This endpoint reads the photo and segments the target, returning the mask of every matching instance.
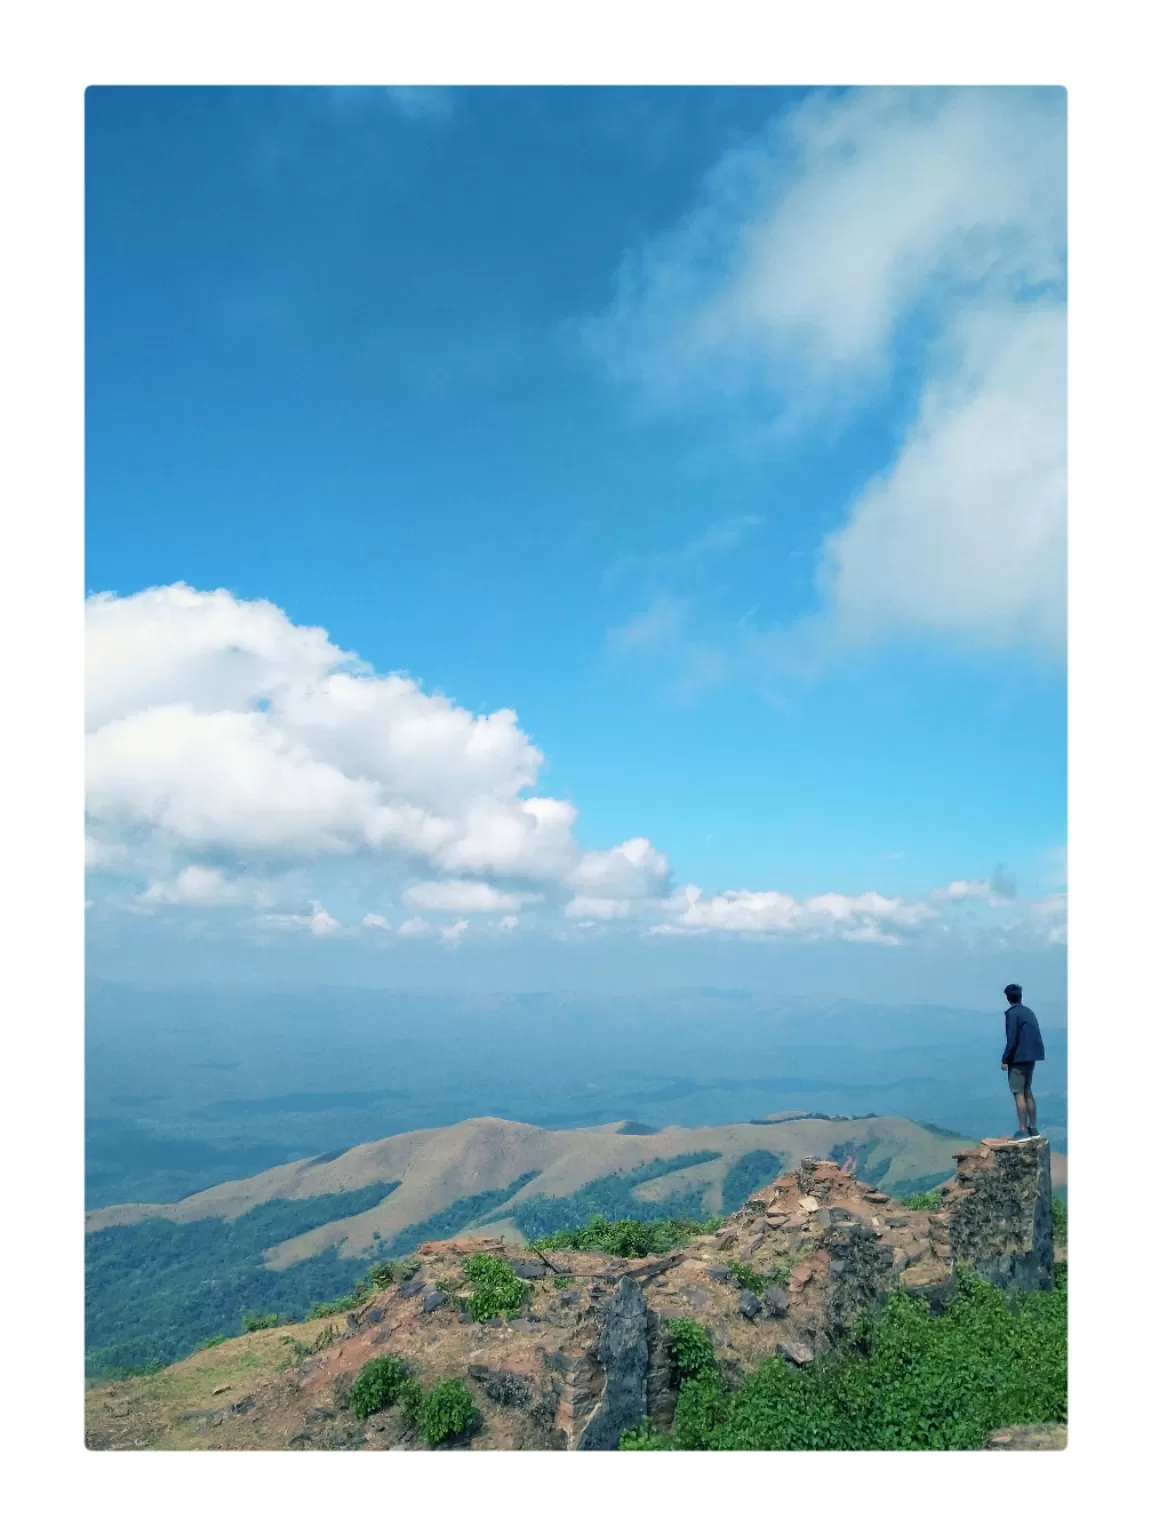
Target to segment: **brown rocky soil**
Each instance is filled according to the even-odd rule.
[[[399,1354],[427,1389],[446,1376],[465,1379],[483,1414],[472,1450],[614,1448],[621,1432],[647,1413],[658,1426],[670,1424],[676,1403],[663,1323],[689,1317],[709,1328],[721,1367],[740,1372],[777,1352],[802,1365],[830,1347],[861,1308],[875,1305],[894,1284],[936,1301],[948,1293],[954,1261],[971,1262],[1004,1287],[1050,1284],[1052,1260],[1047,1142],[1030,1142],[988,1142],[962,1154],[938,1212],[913,1211],[830,1162],[808,1159],[751,1198],[716,1234],[696,1237],[670,1254],[630,1260],[577,1251],[538,1253],[483,1235],[425,1244],[416,1252],[419,1268],[409,1281],[379,1291],[347,1316],[270,1330],[207,1349],[153,1377],[90,1388],[87,1400],[87,1443],[91,1448],[424,1450],[394,1408],[359,1423],[346,1406],[347,1389],[366,1362],[383,1353]],[[463,1259],[481,1250],[504,1256],[532,1287],[519,1317],[476,1324],[468,1317]],[[1014,1427],[991,1448],[1029,1448],[1039,1429]],[[741,1284],[740,1265],[754,1271],[765,1284],[759,1297]]]

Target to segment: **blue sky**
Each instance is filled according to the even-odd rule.
[[[148,967],[158,955],[286,956],[302,975],[365,971],[383,981],[474,964],[545,978],[547,944],[576,944],[590,974],[693,946],[699,977],[723,978],[737,941],[787,958],[795,985],[878,963],[924,987],[950,946],[997,968],[1019,954],[1050,978],[1061,974],[1065,771],[1063,394],[1064,99],[1061,91],[476,90],[91,90],[87,97],[87,585],[90,596],[90,963]]]

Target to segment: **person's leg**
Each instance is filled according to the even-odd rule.
[[[1030,1088],[1025,1094],[1027,1118],[1027,1128],[1035,1135],[1037,1128],[1036,1107],[1034,1098]]]
[[[1020,1132],[1025,1133],[1028,1125],[1027,1116],[1027,1093],[1022,1091],[1014,1094]]]

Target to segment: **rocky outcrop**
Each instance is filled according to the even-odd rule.
[[[896,1285],[933,1303],[948,1296],[957,1264],[968,1264],[1006,1290],[1044,1288],[1052,1284],[1051,1189],[1047,1141],[988,1141],[957,1154],[957,1170],[935,1212],[910,1209],[833,1162],[808,1159],[750,1198],[716,1234],[698,1236],[671,1254],[629,1261],[591,1252],[552,1252],[547,1260],[494,1236],[422,1244],[416,1277],[370,1297],[338,1326],[335,1322],[298,1368],[278,1371],[250,1400],[251,1412],[211,1413],[212,1444],[398,1449],[418,1447],[398,1414],[383,1414],[359,1426],[347,1412],[347,1386],[367,1361],[384,1352],[400,1355],[426,1386],[446,1377],[464,1378],[474,1391],[484,1421],[471,1442],[475,1448],[606,1450],[645,1416],[667,1429],[677,1401],[666,1324],[672,1318],[693,1318],[709,1330],[722,1371],[733,1378],[773,1354],[805,1367],[842,1337],[862,1310],[876,1307]],[[526,1282],[530,1293],[520,1316],[474,1323],[467,1312],[464,1259],[480,1250],[502,1254]],[[99,1443],[120,1443],[110,1420],[102,1417]],[[250,1439],[257,1421],[262,1439]]]
[[[1021,1141],[986,1140],[979,1148],[957,1154],[957,1176],[946,1188],[941,1207],[931,1225],[931,1241],[939,1257],[969,1266],[1005,1290],[1051,1289],[1053,1278],[1052,1196],[1049,1143],[1036,1137]]]
[[[581,1450],[615,1450],[623,1432],[639,1423],[648,1410],[647,1380],[649,1364],[648,1311],[642,1288],[633,1277],[625,1275],[618,1283],[605,1313],[604,1323],[596,1353],[605,1373],[604,1387],[600,1400],[575,1446]]]

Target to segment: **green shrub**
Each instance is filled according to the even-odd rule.
[[[762,1294],[768,1282],[765,1275],[734,1259],[728,1266],[733,1276],[742,1288],[746,1289],[758,1296]]]
[[[433,1447],[448,1439],[466,1434],[478,1426],[480,1416],[474,1400],[462,1380],[450,1378],[438,1383],[423,1400],[418,1419],[420,1438]]]
[[[1068,1211],[1066,1199],[1058,1196],[1052,1196],[1053,1241],[1066,1246],[1068,1239]]]
[[[1061,1266],[1053,1291],[1028,1294],[1012,1300],[970,1271],[958,1270],[955,1293],[938,1316],[923,1301],[896,1290],[877,1315],[861,1314],[847,1340],[811,1366],[797,1367],[777,1356],[764,1362],[733,1388],[726,1388],[714,1367],[684,1381],[671,1440],[675,1449],[775,1450],[857,1450],[978,1449],[992,1430],[1007,1424],[1064,1421],[1067,1415],[1067,1278]],[[632,1438],[622,1449],[649,1449]]]
[[[688,1218],[665,1218],[648,1221],[629,1218],[613,1221],[601,1216],[593,1216],[584,1226],[556,1231],[535,1240],[535,1246],[541,1250],[566,1249],[603,1252],[620,1257],[637,1258],[666,1252],[693,1237],[718,1228],[723,1218],[710,1218],[707,1222]]]
[[[226,1341],[228,1336],[222,1333],[218,1333],[200,1342],[195,1348],[194,1352],[200,1352],[216,1346]]]
[[[729,1410],[731,1393],[714,1368],[684,1382],[676,1408],[674,1431],[674,1448],[684,1450],[704,1450],[712,1448],[712,1442],[726,1421]]]
[[[256,1332],[279,1326],[289,1320],[283,1318],[277,1312],[263,1313],[251,1311],[244,1314],[242,1321],[242,1325],[245,1332]]]
[[[531,1292],[531,1286],[516,1275],[509,1264],[493,1254],[481,1253],[466,1259],[462,1267],[473,1287],[469,1303],[470,1314],[474,1321],[481,1322],[501,1314],[514,1315]]]
[[[375,1264],[368,1272],[366,1278],[370,1285],[378,1289],[383,1289],[394,1283],[402,1283],[411,1277],[419,1266],[418,1261],[409,1258],[388,1260]]]
[[[409,1368],[400,1357],[386,1353],[368,1362],[359,1373],[349,1391],[348,1404],[357,1419],[364,1419],[393,1405],[398,1398],[401,1388],[409,1375]]]
[[[653,1427],[650,1419],[645,1417],[638,1426],[624,1432],[619,1442],[619,1450],[643,1451],[672,1450],[675,1446],[672,1436],[658,1432]]]
[[[942,1201],[942,1192],[938,1189],[917,1192],[907,1195],[901,1202],[905,1208],[915,1210],[925,1210],[930,1211],[939,1209]]]
[[[397,1397],[402,1422],[408,1429],[416,1429],[419,1424],[420,1413],[424,1398],[424,1392],[421,1383],[413,1377],[409,1377],[401,1384]]]
[[[676,1376],[681,1380],[688,1380],[716,1370],[716,1366],[713,1342],[708,1330],[701,1324],[691,1319],[670,1319],[666,1325],[666,1332],[669,1342],[669,1350],[674,1363]]]

